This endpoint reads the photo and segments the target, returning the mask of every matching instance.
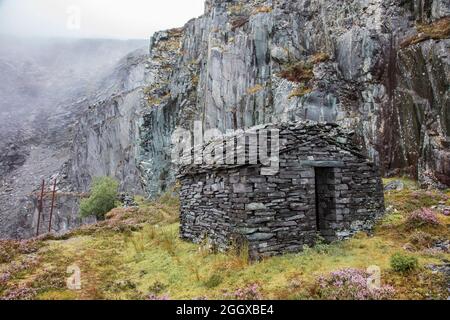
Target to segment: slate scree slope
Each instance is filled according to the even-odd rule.
[[[222,131],[249,128],[259,124],[306,120],[322,121],[335,124],[355,132],[354,144],[361,146],[365,155],[380,167],[383,175],[406,174],[418,179],[423,186],[444,187],[450,185],[450,90],[450,29],[450,3],[445,0],[336,0],[278,0],[268,1],[206,0],[204,14],[180,28],[155,33],[151,39],[149,51],[123,59],[116,69],[99,88],[98,99],[79,99],[77,117],[63,111],[64,126],[51,127],[56,132],[71,127],[71,133],[66,140],[74,142],[63,152],[46,155],[53,162],[38,173],[50,184],[53,177],[59,177],[61,191],[78,193],[87,191],[93,176],[110,175],[120,180],[122,191],[154,197],[168,189],[175,181],[175,171],[171,162],[171,135],[177,127],[193,131],[195,121],[200,121],[205,129],[216,128]],[[29,161],[37,164],[44,149],[26,149],[33,142],[27,141],[21,144],[5,144],[1,160],[1,204],[14,203],[1,212],[0,236],[27,237],[32,229],[35,200],[30,193],[39,189],[39,179],[27,183],[27,192],[18,194],[12,191],[24,187],[13,177],[35,175],[22,167]],[[71,209],[53,231],[64,231],[77,225],[68,221],[76,215],[77,201],[65,203]]]

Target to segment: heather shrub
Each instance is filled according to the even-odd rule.
[[[0,292],[6,289],[8,282],[11,278],[11,274],[9,272],[5,272],[0,274]]]
[[[154,294],[151,294],[148,296],[148,300],[157,301],[165,301],[170,300],[170,297],[167,295],[163,295],[159,296]]]
[[[80,215],[83,217],[94,215],[98,218],[103,220],[106,213],[107,213],[116,207],[116,201],[118,193],[118,189],[119,185],[117,181],[112,178],[108,177],[98,177],[93,179],[90,197],[82,200],[80,206]]]
[[[407,226],[411,228],[416,228],[424,226],[435,226],[440,224],[439,220],[436,213],[431,209],[426,208],[422,208],[411,213],[407,216],[406,221]]]
[[[23,285],[19,285],[5,292],[3,296],[1,298],[0,296],[0,300],[32,300],[35,298],[36,294],[36,289]]]
[[[408,255],[406,255],[401,253],[397,253],[393,255],[392,254],[390,261],[391,268],[396,272],[403,273],[407,273],[412,271],[418,268],[418,259],[415,257]]]
[[[368,285],[369,274],[362,270],[350,268],[338,270],[327,275],[319,277],[316,284],[316,293],[319,299],[334,300],[381,300],[390,299],[396,291],[390,286],[382,286],[378,288],[370,288]]]
[[[230,298],[236,300],[261,300],[262,298],[262,294],[261,294],[259,285],[255,283],[256,284],[249,284],[241,288],[236,289],[234,292],[229,292],[224,294],[225,297]]]
[[[15,242],[11,240],[0,240],[0,263],[5,263],[10,262],[17,252],[17,247],[16,242]]]
[[[7,263],[13,260],[16,255],[23,254],[28,254],[36,252],[39,248],[38,242],[31,240],[23,240],[19,241],[13,240],[0,240],[0,263]]]

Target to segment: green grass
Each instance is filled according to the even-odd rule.
[[[389,192],[386,196],[387,204],[393,206],[395,211],[384,218],[377,227],[373,236],[368,236],[362,233],[350,240],[329,245],[322,244],[313,248],[308,248],[301,253],[269,258],[257,263],[250,263],[246,257],[232,252],[215,254],[209,252],[198,245],[181,241],[178,235],[178,200],[169,193],[154,203],[139,199],[140,209],[115,209],[107,215],[107,220],[96,225],[82,228],[65,237],[41,241],[36,253],[28,254],[15,253],[14,260],[19,261],[33,255],[38,257],[37,263],[14,275],[4,289],[0,289],[0,296],[17,285],[34,286],[37,291],[35,299],[144,299],[150,294],[166,295],[173,299],[217,298],[224,299],[230,293],[249,284],[258,284],[263,297],[269,299],[308,299],[315,298],[313,289],[318,277],[338,269],[350,267],[364,269],[372,265],[378,265],[382,271],[382,283],[394,285],[396,292],[395,298],[404,299],[447,298],[445,279],[426,270],[424,266],[431,263],[441,263],[443,259],[450,259],[449,253],[431,253],[422,247],[409,254],[419,260],[419,271],[406,275],[401,275],[391,270],[390,259],[395,253],[405,251],[403,248],[417,230],[409,231],[404,228],[404,218],[407,213],[423,206],[435,205],[450,194],[436,191],[431,192],[411,188],[408,183],[406,190]],[[82,291],[72,291],[65,288],[66,268],[74,263],[81,268]],[[442,226],[420,230],[433,236],[448,239],[450,218],[440,215]],[[0,272],[12,266],[4,262],[0,267]]]

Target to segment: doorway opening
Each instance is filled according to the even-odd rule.
[[[336,221],[336,200],[334,188],[335,184],[335,177],[333,168],[315,168],[315,184],[316,216],[316,232],[326,240],[330,242],[334,240],[335,234],[331,226],[332,223]]]

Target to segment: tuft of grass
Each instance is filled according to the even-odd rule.
[[[403,213],[409,213],[418,210],[422,208],[428,208],[435,205],[438,205],[441,200],[445,202],[448,198],[446,195],[439,191],[435,190],[431,191],[405,189],[400,191],[390,191],[385,194],[386,207],[393,206],[398,212]]]
[[[280,77],[288,80],[292,82],[301,83],[305,83],[309,81],[314,78],[313,70],[313,66],[309,63],[301,61],[289,65],[284,68],[280,73]]]
[[[403,48],[431,39],[435,40],[446,39],[450,37],[450,17],[444,17],[429,24],[425,24],[417,25],[417,33],[401,42],[400,47]]]

